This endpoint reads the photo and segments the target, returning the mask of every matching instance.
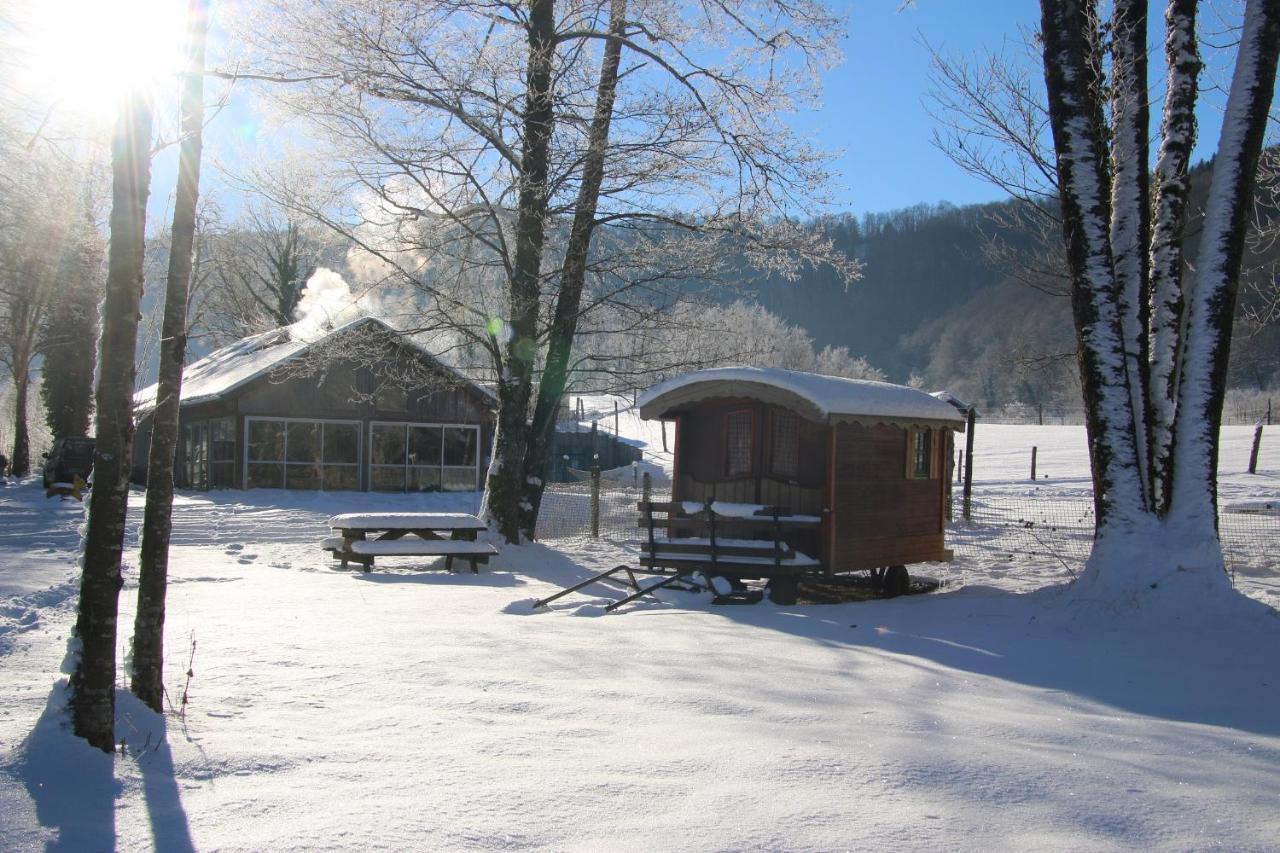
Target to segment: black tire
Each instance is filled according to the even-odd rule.
[[[910,575],[905,566],[901,565],[889,566],[885,573],[883,583],[883,590],[885,598],[892,598],[908,593],[910,586]]]
[[[768,587],[769,598],[773,603],[786,606],[797,604],[799,581],[797,577],[790,577],[776,577],[770,580]]]

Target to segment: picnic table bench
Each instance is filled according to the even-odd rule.
[[[359,563],[365,572],[371,571],[376,556],[412,556],[445,557],[447,570],[451,570],[454,558],[467,559],[474,574],[478,572],[477,563],[485,563],[499,552],[493,545],[476,541],[477,534],[488,527],[478,517],[464,513],[349,513],[330,517],[329,526],[340,533],[322,541],[322,550],[330,552],[346,568],[349,562]]]
[[[821,567],[821,561],[795,550],[783,537],[789,531],[821,528],[819,516],[795,515],[783,507],[705,502],[641,502],[636,505],[642,514],[638,525],[647,530],[647,540],[642,545],[639,569],[624,564],[596,575],[533,604],[535,608],[593,584],[608,581],[621,582],[632,590],[627,596],[606,606],[608,612],[663,588],[682,583],[708,587],[715,594],[714,578],[725,578],[735,590],[743,587],[743,580],[768,578],[770,599],[779,604],[795,604],[800,576]],[[661,579],[642,586],[635,574],[662,575]],[[702,536],[670,535],[688,532],[706,534]],[[727,595],[717,594],[717,600],[730,600]],[[706,584],[696,582],[695,575],[701,575]],[[763,535],[769,538],[746,538]]]

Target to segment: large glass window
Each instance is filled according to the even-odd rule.
[[[176,473],[175,484],[187,488],[204,489],[208,488],[208,421],[199,421],[183,425],[181,434],[182,454],[182,466]]]
[[[732,477],[750,475],[752,470],[754,419],[751,410],[739,410],[726,414],[726,475]]]
[[[235,462],[236,458],[234,428],[234,419],[229,417],[209,420],[209,471],[208,484],[210,488],[230,488],[235,486]]]
[[[380,491],[467,491],[476,489],[478,470],[479,428],[472,426],[440,425],[433,424],[373,423],[370,428],[371,460],[371,488]]]
[[[355,422],[248,418],[246,422],[247,446],[246,479],[248,487],[284,488],[308,490],[324,489],[353,490],[359,488],[359,424]]]

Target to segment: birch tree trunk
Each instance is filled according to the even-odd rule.
[[[195,232],[202,145],[204,52],[208,20],[207,0],[189,0],[186,69],[182,93],[180,131],[182,135],[159,357],[157,400],[153,415],[140,558],[138,604],[134,623],[131,691],[152,710],[163,713],[163,639],[169,544],[171,535],[175,452],[186,341],[186,316]]]
[[[122,106],[112,139],[112,200],[107,281],[103,309],[96,402],[96,442],[93,483],[85,541],[71,685],[71,706],[75,733],[103,751],[113,751],[118,596],[122,585],[121,560],[125,529],[132,436],[132,405],[135,347],[142,289],[146,199],[149,191],[152,112],[147,96],[133,92]]]
[[[1211,539],[1216,547],[1217,500],[1216,483],[1218,442],[1247,217],[1251,209],[1258,160],[1265,135],[1280,50],[1280,0],[1249,0],[1245,8],[1244,24],[1217,151],[1204,220],[1194,288],[1188,301],[1174,440],[1175,465],[1170,517],[1180,528]]]
[[[1166,30],[1165,55],[1168,70],[1159,149],[1154,178],[1154,219],[1151,239],[1149,337],[1149,363],[1147,389],[1150,494],[1153,511],[1162,515],[1167,512],[1172,472],[1171,460],[1176,401],[1176,365],[1181,342],[1183,253],[1182,246],[1190,190],[1189,167],[1196,136],[1195,107],[1200,66],[1196,36],[1196,0],[1170,0],[1165,15]]]
[[[621,38],[625,30],[626,0],[611,0],[609,38],[604,44],[597,96],[574,216],[562,269],[560,287],[552,320],[547,356],[538,392],[526,458],[521,528],[526,536],[532,537],[549,470],[557,414],[566,386],[573,343],[576,333],[592,236],[594,231],[616,94],[622,46]]]
[[[529,48],[524,113],[515,255],[507,286],[509,315],[498,381],[499,412],[493,454],[488,473],[482,513],[508,542],[520,542],[525,455],[529,437],[529,406],[532,394],[533,371],[538,349],[537,334],[542,259],[545,243],[551,139],[554,123],[553,100],[553,69],[555,53],[554,0],[532,0],[529,8],[528,41]]]

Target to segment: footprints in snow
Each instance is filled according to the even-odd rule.
[[[224,553],[229,556],[238,556],[237,562],[244,565],[252,564],[257,560],[259,555],[254,553],[245,553],[243,543],[232,543],[227,546]]]

